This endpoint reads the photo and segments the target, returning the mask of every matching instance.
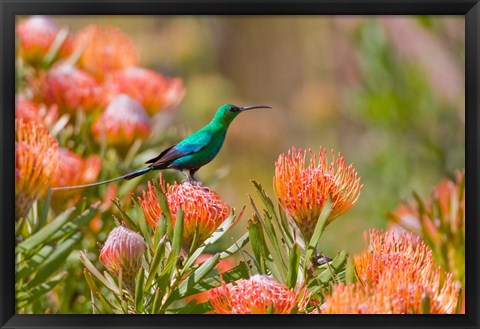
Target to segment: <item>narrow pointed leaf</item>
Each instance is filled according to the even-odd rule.
[[[17,294],[16,299],[17,302],[27,301],[30,303],[39,297],[45,294],[54,288],[63,278],[66,274],[66,272],[62,272],[54,277],[49,281],[36,286],[25,292],[20,292],[22,293]]]
[[[294,244],[289,256],[289,265],[288,270],[287,279],[286,283],[289,288],[294,288],[296,285],[298,274],[300,263],[300,249],[298,245]]]
[[[135,295],[135,305],[137,313],[142,313],[144,309],[144,289],[143,291],[144,285],[144,276],[145,278],[144,270],[145,269],[141,268],[138,275],[137,276],[136,280]]]
[[[64,241],[63,241],[57,245],[53,253],[49,255],[49,256],[39,269],[32,281],[29,282],[28,286],[31,288],[43,282],[60,267],[64,263],[68,256],[75,246],[80,240],[82,235],[79,231],[72,236]]]

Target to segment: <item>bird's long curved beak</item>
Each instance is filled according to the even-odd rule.
[[[266,108],[271,109],[271,107],[270,106],[262,105],[252,105],[248,106],[245,106],[240,108],[239,110],[241,111],[252,110],[250,109]]]

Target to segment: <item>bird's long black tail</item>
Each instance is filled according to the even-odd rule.
[[[107,180],[99,182],[88,184],[71,186],[67,186],[57,187],[51,188],[51,191],[67,190],[83,188],[96,186],[108,183],[117,181],[123,179],[129,180],[144,174],[152,170],[153,168],[152,166],[148,166],[139,170],[126,174],[122,176]]]

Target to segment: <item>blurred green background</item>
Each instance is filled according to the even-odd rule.
[[[348,164],[353,163],[362,178],[364,189],[357,206],[329,226],[321,242],[321,250],[330,256],[343,249],[356,253],[364,247],[362,232],[371,227],[386,227],[386,212],[392,210],[403,199],[410,198],[413,190],[425,196],[438,181],[465,166],[464,81],[464,20],[462,16],[382,17],[256,16],[114,16],[104,17],[84,16],[54,17],[59,24],[75,32],[89,24],[118,26],[129,35],[140,52],[140,65],[182,78],[186,86],[186,95],[182,103],[171,112],[159,114],[156,120],[156,132],[175,131],[173,143],[207,123],[221,104],[232,103],[237,105],[264,104],[272,106],[273,110],[257,110],[240,115],[230,127],[225,144],[217,158],[198,172],[198,177],[220,194],[224,200],[237,209],[247,205],[245,215],[236,228],[238,234],[245,232],[246,221],[252,212],[246,195],[257,197],[250,179],[260,182],[271,196],[274,164],[279,155],[293,146],[317,150],[320,146],[342,153]]]

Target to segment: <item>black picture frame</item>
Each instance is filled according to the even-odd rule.
[[[478,171],[479,167],[479,111],[480,5],[478,0],[310,0],[297,1],[287,0],[272,2],[263,0],[237,1],[200,0],[114,1],[72,1],[0,0],[1,16],[1,80],[0,97],[2,104],[1,118],[0,169],[0,241],[1,245],[0,270],[0,328],[201,328],[235,327],[271,328],[323,327],[327,328],[374,327],[422,327],[475,328],[479,326],[479,248],[478,201],[480,196]],[[33,14],[56,15],[181,15],[380,15],[464,15],[465,19],[466,137],[466,228],[466,315],[388,315],[359,316],[347,315],[320,315],[316,316],[294,315],[228,316],[212,315],[158,315],[152,316],[130,315],[17,315],[14,309],[15,288],[14,247],[14,161],[15,157],[14,140],[14,82],[15,16]]]

